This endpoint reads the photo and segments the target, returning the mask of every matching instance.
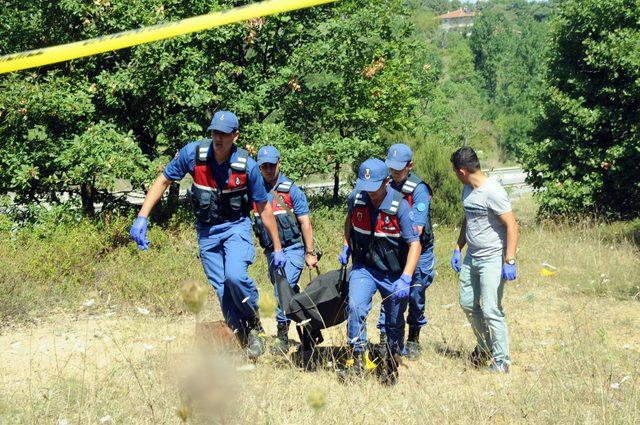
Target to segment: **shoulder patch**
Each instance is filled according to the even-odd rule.
[[[426,204],[422,203],[419,203],[415,205],[415,207],[418,211],[423,212],[426,210]]]

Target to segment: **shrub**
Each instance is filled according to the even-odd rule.
[[[396,134],[388,137],[411,146],[414,151],[415,172],[426,182],[430,185],[434,192],[431,207],[432,221],[438,224],[456,224],[460,222],[462,216],[462,212],[460,204],[461,186],[452,170],[450,160],[452,149],[441,145],[436,142],[426,139],[420,136],[411,136],[404,134]]]
[[[548,64],[547,87],[543,95],[535,135],[535,142],[524,150],[524,166],[530,173],[530,181],[540,192],[541,212],[548,215],[595,214],[610,217],[632,218],[640,216],[640,119],[638,113],[640,94],[640,28],[638,24],[638,2],[624,0],[570,0],[561,4],[560,13],[553,26]]]

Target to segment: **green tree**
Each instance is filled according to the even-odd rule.
[[[476,68],[481,77],[489,99],[495,98],[498,82],[498,74],[503,63],[507,63],[512,60],[515,43],[516,28],[514,26],[514,15],[510,14],[505,5],[497,3],[487,3],[479,10],[479,15],[475,17],[473,30],[470,39],[470,45],[475,57]]]
[[[463,2],[456,0],[408,0],[412,7],[416,8],[420,8],[428,10],[441,14],[458,9],[463,6]]]
[[[299,177],[311,173],[334,173],[334,198],[337,198],[340,172],[344,164],[357,165],[364,157],[382,154],[386,146],[380,142],[380,130],[396,130],[412,128],[414,113],[430,95],[436,80],[436,73],[427,63],[432,59],[426,46],[414,38],[414,27],[408,19],[408,12],[400,0],[387,0],[378,2],[356,1],[342,2],[331,9],[332,15],[313,28],[317,36],[294,51],[286,68],[290,73],[288,77],[288,91],[280,106],[281,140],[277,145],[284,147],[287,170],[292,177]],[[256,132],[256,141],[273,140],[274,127],[261,127]],[[261,135],[267,129],[269,137]]]
[[[419,133],[427,144],[437,143],[449,149],[463,145],[468,145],[484,149],[486,140],[492,136],[487,131],[484,119],[487,109],[487,102],[481,89],[481,80],[474,67],[474,58],[467,39],[458,32],[448,32],[437,42],[442,42],[440,53],[442,64],[439,83],[432,96],[427,99],[418,118]]]
[[[479,14],[476,18],[470,44],[474,54],[475,63],[490,105],[488,117],[493,120],[497,131],[498,143],[503,151],[516,158],[521,156],[523,147],[531,141],[530,133],[534,126],[533,121],[535,113],[535,99],[542,86],[544,71],[544,58],[548,24],[547,20],[553,10],[553,5],[547,3],[541,4],[522,1],[496,1],[481,5]]]
[[[439,224],[459,224],[462,213],[460,205],[460,197],[462,186],[451,169],[450,156],[454,149],[441,143],[437,140],[425,138],[423,134],[414,135],[405,133],[398,136],[397,139],[409,144],[414,152],[415,171],[434,191],[431,203],[432,222]]]
[[[547,86],[542,96],[535,134],[535,141],[525,152],[525,168],[531,172],[530,182],[541,191],[542,213],[549,214],[598,213],[612,217],[637,217],[640,212],[640,108],[640,2],[636,0],[568,0],[561,5],[559,15],[554,22],[548,58]]]
[[[108,199],[116,178],[123,178],[142,188],[183,144],[206,135],[203,129],[214,110],[225,108],[236,111],[243,125],[244,139],[250,149],[271,138],[291,147],[292,169],[297,177],[309,172],[324,171],[338,163],[376,152],[379,128],[407,127],[410,114],[429,89],[434,73],[425,68],[422,47],[408,37],[414,30],[400,1],[371,2],[352,0],[283,15],[269,17],[96,56],[0,76],[0,193],[15,192],[17,202],[58,201],[60,192],[81,198],[85,213],[92,214],[94,203]],[[0,53],[8,53],[83,39],[234,7],[244,2],[191,0],[167,3],[160,0],[111,0],[50,2],[41,0],[25,3],[12,0],[0,12]],[[310,165],[309,154],[321,159]],[[175,199],[177,186],[169,192]]]

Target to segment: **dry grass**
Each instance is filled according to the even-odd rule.
[[[630,241],[608,242],[603,230],[581,226],[534,225],[524,211],[518,211],[523,220],[519,279],[506,289],[505,306],[510,331],[513,363],[511,375],[494,375],[471,368],[465,356],[474,346],[471,331],[457,304],[457,281],[447,264],[454,230],[438,228],[438,260],[436,281],[428,291],[429,324],[423,333],[424,356],[402,368],[399,385],[389,388],[380,386],[373,378],[350,384],[339,384],[331,368],[307,373],[267,354],[251,370],[241,356],[209,358],[193,357],[194,321],[189,315],[168,317],[142,314],[122,305],[110,307],[99,298],[93,306],[6,330],[0,338],[0,423],[100,423],[142,424],[151,423],[183,423],[178,414],[195,423],[339,424],[344,423],[640,423],[640,313],[638,301],[621,295],[632,292],[640,274],[637,247]],[[206,411],[203,407],[188,409],[183,400],[188,389],[209,396],[202,402],[216,411]],[[269,293],[261,254],[253,270],[263,294]],[[324,345],[341,345],[345,342],[344,327],[332,329]],[[540,263],[546,261],[559,268],[555,277],[540,277]],[[208,318],[219,318],[218,303],[211,301],[206,308]],[[370,336],[376,342],[375,322],[379,301],[370,316]],[[323,261],[327,269],[337,253],[332,248]],[[269,334],[275,334],[275,321],[271,318],[264,321]],[[324,234],[325,246],[340,235]],[[610,281],[597,283],[601,273]]]

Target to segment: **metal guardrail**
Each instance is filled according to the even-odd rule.
[[[517,193],[527,193],[531,191],[530,187],[526,185],[525,181],[527,174],[519,167],[507,167],[503,168],[496,168],[483,171],[489,175],[497,178],[504,187],[517,187]],[[299,187],[308,194],[312,193],[316,194],[324,192],[329,190],[333,190],[334,182],[319,182],[302,185]],[[127,202],[133,205],[141,205],[145,197],[145,193],[140,191],[123,191],[113,193],[127,195]],[[179,194],[179,199],[184,199],[187,193],[186,189],[181,188]],[[347,182],[341,181],[339,184],[341,193],[344,193]],[[165,197],[168,195],[165,193]]]
[[[525,180],[527,175],[520,167],[507,167],[503,168],[496,168],[488,170],[482,170],[490,176],[496,177],[500,183],[504,186],[512,189],[512,194],[516,196],[532,192],[532,188],[526,184]],[[319,194],[333,189],[335,182],[320,182],[301,185],[299,187],[308,194]],[[132,205],[142,205],[142,204],[147,193],[140,191],[124,191],[112,192],[112,195],[126,197],[126,202]],[[347,193],[349,188],[346,181],[340,181],[339,185],[341,193]],[[184,199],[187,194],[187,190],[180,187],[179,196],[180,199]],[[95,204],[97,212],[102,208],[102,202]],[[166,198],[169,193],[165,193],[162,197]]]

